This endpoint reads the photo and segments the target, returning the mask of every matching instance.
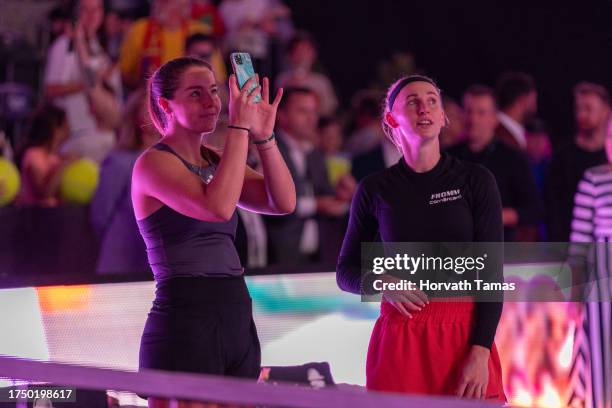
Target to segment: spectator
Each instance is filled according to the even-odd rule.
[[[59,5],[52,8],[47,15],[48,19],[50,28],[49,35],[49,43],[53,43],[56,39],[65,34],[70,32],[71,28],[70,10],[64,5]]]
[[[504,241],[516,241],[517,226],[530,226],[535,232],[542,216],[543,204],[529,166],[527,158],[524,154],[509,147],[499,141],[495,140],[495,130],[498,124],[496,103],[494,91],[490,88],[483,85],[473,85],[466,90],[463,99],[467,141],[453,148],[449,149],[449,153],[463,159],[481,164],[489,169],[495,177],[500,194],[503,208],[502,217],[504,228]],[[529,237],[533,240],[538,236],[533,234]]]
[[[227,73],[221,52],[214,37],[210,35],[201,33],[194,33],[187,38],[185,44],[185,56],[195,56],[209,63],[213,68],[214,73],[218,83],[224,84],[223,88],[226,88],[225,83],[227,79]]]
[[[169,60],[185,55],[185,43],[188,36],[197,32],[212,34],[212,27],[190,19],[190,6],[188,0],[154,0],[152,4],[151,16],[137,20],[132,26],[126,35],[121,50],[119,63],[124,82],[129,88],[135,88],[142,84],[153,71]]]
[[[351,174],[351,163],[346,152],[340,151],[343,143],[342,127],[336,118],[324,117],[319,119],[318,128],[319,142],[318,144],[319,148],[324,154],[328,175],[331,185],[335,188],[341,183],[354,184],[354,180]],[[349,201],[353,193],[351,189],[348,195]],[[352,182],[345,180],[347,177],[353,180]]]
[[[72,35],[65,34],[60,36],[49,49],[44,83],[46,95],[53,103],[66,111],[70,130],[70,137],[62,147],[62,152],[87,157],[100,163],[115,144],[115,134],[113,129],[118,123],[121,94],[120,77],[103,46],[100,29],[104,18],[103,0],[80,0],[78,4],[77,21]]]
[[[573,201],[577,186],[586,169],[608,162],[604,148],[606,128],[610,115],[610,99],[608,91],[602,85],[585,82],[581,82],[574,89],[574,112],[576,124],[576,132],[572,143],[554,152],[545,186],[545,196],[547,208],[547,217],[548,239],[553,242],[569,242],[572,216]]]
[[[351,173],[351,162],[347,153],[341,151],[343,139],[341,124],[335,118],[321,118],[318,125],[319,143],[319,150],[323,151],[329,181],[336,192],[336,198],[350,203],[356,187],[356,182]],[[320,247],[320,261],[326,263],[335,263],[339,254],[347,225],[348,217],[328,216],[320,216],[319,230],[321,238]]]
[[[530,75],[519,72],[505,72],[498,81],[496,91],[500,111],[498,112],[499,123],[496,134],[500,141],[514,148],[524,150],[527,144],[525,132],[525,123],[537,113],[537,93],[534,80]]]
[[[605,135],[605,147],[608,163],[587,169],[577,187],[570,238],[572,245],[570,251],[571,256],[569,261],[574,279],[571,285],[585,292],[574,293],[579,296],[572,299],[585,301],[581,306],[576,336],[586,340],[574,343],[573,359],[584,358],[589,359],[577,376],[572,376],[571,390],[582,388],[581,382],[575,379],[578,375],[592,379],[592,384],[586,392],[590,392],[586,399],[591,400],[593,407],[605,407],[608,402],[612,400],[612,377],[601,373],[612,374],[612,327],[610,323],[612,314],[612,287],[609,283],[611,277],[608,257],[612,235],[608,214],[612,211],[609,195],[612,183],[612,120],[608,119]],[[584,130],[592,112],[582,112],[589,104],[584,101],[585,106],[577,106],[577,117],[580,127]],[[586,90],[586,84],[580,84],[579,89]]]
[[[355,122],[356,128],[349,140],[347,144],[347,150],[354,154],[352,165],[352,174],[357,181],[359,181],[369,174],[385,169],[397,163],[402,156],[402,154],[394,144],[385,136],[380,124],[380,104],[379,99],[373,94],[366,94],[359,98],[356,104],[356,118]]]
[[[325,116],[329,116],[334,114],[338,106],[338,101],[330,79],[326,76],[320,73],[312,71],[317,59],[317,49],[313,39],[309,34],[302,32],[297,34],[287,43],[286,52],[288,65],[286,70],[279,75],[276,81],[276,88],[287,87],[303,87],[312,89],[319,99],[319,113]]]
[[[272,263],[285,264],[298,264],[316,259],[320,238],[316,217],[321,215],[344,216],[348,209],[348,203],[337,198],[327,176],[323,154],[314,148],[312,141],[317,128],[318,114],[317,97],[309,88],[287,88],[278,111],[278,146],[286,162],[295,183],[297,196],[296,211],[291,215],[279,217],[266,217],[268,232],[268,242]]]
[[[228,53],[237,50],[250,53],[257,72],[262,76],[271,76],[276,72],[274,58],[270,58],[271,40],[277,38],[284,43],[292,34],[293,29],[290,19],[290,10],[280,0],[223,0],[219,7],[219,12],[227,30],[225,41],[225,49]]]
[[[443,95],[442,99],[447,118],[448,120],[446,126],[441,130],[440,137],[440,145],[443,150],[456,145],[464,141],[465,137],[465,133],[464,114],[461,106],[451,98]]]
[[[225,25],[213,1],[211,0],[192,0],[191,17],[192,19],[212,28],[212,36],[216,39],[222,38],[225,33]]]
[[[345,157],[349,155],[342,151],[343,141],[343,131],[341,123],[334,117],[323,116],[319,118],[317,126],[317,134],[318,138],[317,145],[324,153],[327,157],[340,156]]]
[[[153,145],[159,139],[159,135],[149,119],[146,104],[146,92],[141,89],[134,92],[127,102],[117,148],[111,152],[102,164],[99,184],[91,204],[91,221],[101,243],[96,270],[98,274],[114,274],[149,271],[144,242],[139,232],[134,215],[130,193],[131,189],[131,176],[134,163],[143,150]]]
[[[63,169],[71,160],[61,156],[59,152],[60,145],[69,136],[69,130],[66,113],[62,109],[49,105],[41,108],[33,115],[26,143],[18,157],[18,161],[21,172],[22,188],[17,201],[19,205],[53,207],[60,203],[59,188]]]
[[[348,153],[353,156],[357,156],[367,152],[379,146],[381,142],[385,137],[380,125],[380,101],[382,96],[374,92],[367,90],[363,90],[357,92],[352,101],[352,110],[354,117],[352,126],[353,130],[346,143],[345,147]]]
[[[131,24],[131,22],[123,17],[121,13],[115,10],[110,10],[105,14],[104,25],[104,34],[106,42],[106,47],[109,56],[114,63],[118,62],[120,55],[121,46],[125,35]]]
[[[546,125],[542,120],[535,118],[526,123],[526,131],[527,141],[526,150],[536,182],[538,188],[543,195],[544,192],[544,180],[549,167],[552,154],[551,141]]]

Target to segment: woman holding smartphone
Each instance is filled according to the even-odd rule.
[[[352,201],[349,224],[337,266],[337,280],[341,289],[354,293],[372,293],[367,279],[361,280],[361,243],[374,241],[378,232],[382,242],[503,242],[502,207],[494,176],[482,166],[460,161],[440,152],[439,134],[447,119],[442,105],[440,90],[434,81],[427,77],[415,75],[402,78],[390,87],[384,104],[383,127],[386,135],[403,155],[396,165],[367,177],[360,183]],[[455,395],[460,397],[505,400],[501,379],[501,367],[493,340],[502,309],[502,302],[476,302],[466,299],[432,303],[425,292],[384,290],[380,314],[371,337],[366,364],[367,388],[375,390],[436,395]],[[492,280],[501,279],[501,261],[494,265]],[[398,281],[394,277],[383,275],[383,282]],[[449,193],[454,199],[437,201],[436,197],[449,197]]]
[[[139,228],[147,247],[148,257],[156,282],[156,295],[143,332],[140,350],[140,368],[224,375],[257,379],[260,368],[260,346],[252,315],[251,301],[233,240],[237,223],[236,206],[265,214],[285,214],[294,211],[296,200],[294,184],[274,139],[273,128],[282,90],[269,103],[269,82],[267,78],[249,93],[250,86],[257,81],[253,76],[240,90],[234,75],[230,77],[229,125],[223,152],[218,152],[205,144],[205,137],[215,129],[221,105],[213,72],[209,64],[196,58],[184,57],[169,61],[157,70],[149,80],[148,93],[149,112],[153,123],[162,136],[161,142],[144,152],[135,163],[132,181],[132,197]],[[257,173],[245,165],[250,141],[257,146],[264,174]],[[165,402],[149,398],[149,407],[164,407]],[[254,103],[255,97],[260,95],[262,101]]]

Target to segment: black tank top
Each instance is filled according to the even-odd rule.
[[[223,222],[210,222],[198,220],[179,213],[165,205],[144,219],[138,221],[139,230],[146,244],[148,259],[156,281],[159,282],[176,277],[211,276],[234,276],[241,275],[243,271],[234,243],[237,224],[237,214],[235,210],[230,220]],[[189,170],[198,175],[206,185],[212,180],[219,160],[206,167],[199,167],[182,159],[170,146],[159,142],[153,148],[173,154],[180,159]]]

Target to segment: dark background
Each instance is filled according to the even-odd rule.
[[[573,129],[572,106],[572,87],[581,80],[600,82],[610,90],[612,86],[612,1],[598,1],[544,2],[536,0],[507,2],[482,1],[330,0],[285,0],[291,9],[296,27],[312,32],[318,42],[320,57],[335,86],[345,107],[355,90],[367,87],[375,77],[379,60],[387,59],[396,51],[408,51],[412,53],[419,68],[436,79],[444,92],[457,99],[468,85],[476,82],[494,85],[498,75],[506,69],[522,70],[534,75],[539,93],[539,114],[549,125],[554,143],[570,141]]]

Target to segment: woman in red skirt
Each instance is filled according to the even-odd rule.
[[[440,152],[439,134],[447,119],[442,105],[440,91],[434,81],[427,77],[414,75],[402,78],[389,88],[384,107],[383,125],[386,135],[403,155],[396,165],[367,177],[359,184],[351,205],[350,219],[337,267],[337,280],[341,289],[357,294],[372,293],[372,279],[361,279],[361,243],[374,241],[379,233],[381,242],[503,242],[502,206],[494,176],[482,166],[461,161]],[[503,305],[501,295],[494,301],[474,301],[470,298],[456,298],[445,301],[430,301],[431,297],[439,294],[414,290],[382,290],[381,314],[371,336],[366,365],[367,389],[384,391],[436,395],[455,395],[460,397],[506,401],[501,380],[501,367],[497,351],[493,341]],[[502,282],[502,260],[497,256],[488,280]],[[383,283],[396,282],[398,278],[386,274],[377,276]]]

